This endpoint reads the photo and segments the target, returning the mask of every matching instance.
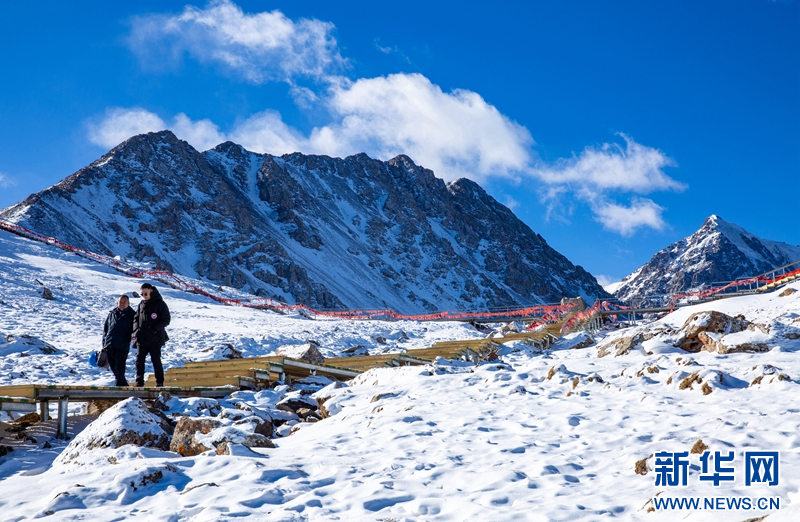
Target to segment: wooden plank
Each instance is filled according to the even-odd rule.
[[[116,399],[121,400],[131,397],[136,397],[144,399],[154,399],[164,392],[177,396],[193,396],[224,397],[237,390],[239,385],[231,387],[207,386],[198,382],[196,387],[169,386],[160,388],[154,387],[135,388],[129,387],[120,388],[106,387],[68,386],[61,387],[55,386],[44,388],[38,391],[40,400],[52,400],[64,397],[68,397],[70,401],[112,400]]]
[[[265,368],[234,369],[228,370],[189,369],[171,369],[165,372],[165,380],[173,380],[185,378],[190,378],[194,379],[207,378],[232,377],[239,376],[252,376],[254,371],[259,370],[268,372],[269,370]]]
[[[200,374],[204,372],[210,373],[217,372],[226,372],[230,374],[233,372],[249,372],[254,370],[269,371],[280,374],[283,370],[283,364],[269,363],[251,363],[249,364],[227,365],[196,367],[179,367],[167,369],[165,373],[184,374],[189,374],[193,373]]]
[[[35,404],[35,400],[28,397],[18,397],[4,396],[0,396],[0,402],[19,403],[30,403]]]
[[[165,375],[165,381],[164,383],[166,387],[175,386],[181,388],[204,387],[218,387],[227,385],[236,386],[238,387],[239,381],[238,377],[197,378],[187,378],[168,380]],[[146,387],[155,387],[155,378],[146,380]]]
[[[255,369],[268,370],[273,367],[277,369],[281,368],[282,364],[266,362],[246,362],[248,363],[220,364],[212,364],[200,366],[191,366],[175,367],[167,369],[166,371],[180,370],[187,372],[216,371],[231,371]]]
[[[183,368],[199,368],[211,366],[230,366],[247,365],[249,364],[258,366],[258,365],[271,363],[280,364],[284,361],[284,356],[264,356],[266,357],[245,358],[225,360],[197,361],[194,362],[190,361],[184,363]]]
[[[0,395],[14,397],[23,397],[31,399],[35,399],[36,395],[35,384],[27,384],[25,385],[16,385],[0,386]]]
[[[332,358],[326,359],[326,364],[338,367],[350,367],[354,365],[362,366],[372,364],[379,364],[388,361],[397,356],[401,353],[394,353],[392,354],[385,354],[366,356],[356,356]]]
[[[255,370],[253,373],[253,378],[259,381],[268,381],[272,383],[276,383],[281,382],[281,374],[277,374],[270,372],[259,370]]]
[[[422,365],[429,364],[433,359],[425,359],[404,355],[400,355],[393,360],[398,363],[397,366],[414,365]]]
[[[291,375],[299,374],[310,375],[312,371],[317,375],[327,376],[351,378],[359,374],[360,372],[338,367],[308,363],[307,362],[286,358],[284,361],[284,371]]]
[[[447,358],[459,356],[467,347],[460,347],[453,349],[443,349],[435,347],[431,347],[433,348],[408,350],[407,354],[414,357],[425,358],[434,358],[438,356],[447,357]]]

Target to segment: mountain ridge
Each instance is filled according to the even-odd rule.
[[[166,269],[292,303],[301,303],[319,308],[386,307],[402,311],[430,311],[438,309],[497,307],[548,302],[579,295],[588,299],[608,296],[589,273],[566,259],[477,184],[465,178],[447,183],[403,154],[384,162],[360,153],[343,159],[294,153],[281,156],[253,153],[229,141],[201,153],[168,131],[133,136],[78,172],[17,204],[0,211],[0,218],[89,250],[147,261]]]

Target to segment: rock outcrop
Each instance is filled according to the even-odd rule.
[[[689,352],[709,351],[722,354],[742,352],[763,352],[769,349],[766,343],[752,340],[744,340],[740,341],[726,336],[740,332],[761,330],[761,334],[765,334],[764,327],[749,322],[743,316],[731,317],[723,313],[714,311],[693,313],[685,322],[673,344],[677,347]]]
[[[161,428],[156,418],[150,413],[146,404],[138,398],[130,398],[120,402],[104,411],[99,417],[73,439],[67,447],[56,459],[55,463],[64,464],[75,462],[81,464],[81,457],[87,456],[87,463],[91,464],[92,460],[87,454],[93,450],[110,448],[114,449],[128,444],[141,447],[151,447],[165,450],[169,449],[170,441],[169,434]]]
[[[204,435],[223,425],[219,419],[211,418],[194,418],[185,416],[179,419],[173,434],[169,449],[183,456],[193,456],[198,455],[207,451],[212,448],[206,446],[198,440],[197,435],[200,434]]]

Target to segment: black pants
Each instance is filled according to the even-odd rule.
[[[121,349],[110,348],[106,350],[108,358],[109,368],[113,373],[116,379],[115,386],[130,386],[125,376],[126,366],[126,362],[129,352],[129,348]]]
[[[140,345],[137,350],[136,365],[136,386],[140,387],[144,386],[144,374],[146,357],[149,353],[154,370],[157,386],[163,386],[164,382],[164,374],[161,359],[161,350],[162,346],[142,346]]]

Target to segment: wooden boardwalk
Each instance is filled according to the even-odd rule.
[[[99,400],[122,400],[133,397],[154,401],[162,392],[178,397],[200,397],[223,398],[240,389],[259,389],[278,383],[287,383],[310,376],[322,376],[337,380],[348,380],[371,368],[429,364],[439,357],[450,359],[462,359],[477,363],[488,358],[504,343],[521,340],[545,348],[560,336],[561,322],[534,332],[509,333],[502,337],[438,342],[428,348],[411,350],[406,352],[374,355],[330,358],[320,364],[279,356],[188,362],[181,367],[166,369],[164,387],[156,387],[154,377],[150,375],[144,387],[87,386],[32,384],[0,386],[0,411],[35,412],[38,407],[42,421],[49,419],[49,405],[51,401],[58,401],[58,423],[57,438],[67,438],[67,407],[69,402],[87,402]]]

